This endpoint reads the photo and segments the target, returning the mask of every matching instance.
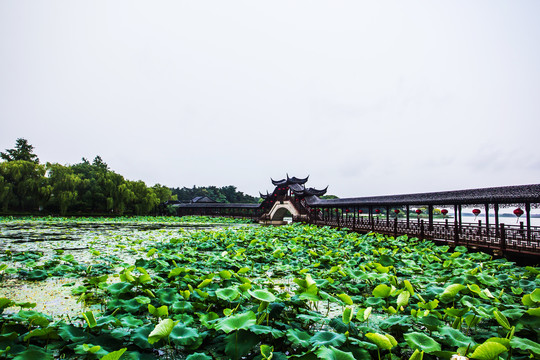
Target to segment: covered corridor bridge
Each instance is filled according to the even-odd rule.
[[[261,194],[262,202],[258,204],[227,204],[221,203],[179,204],[177,208],[178,215],[238,216],[255,219],[264,224],[281,224],[286,213],[292,215],[293,220],[317,225],[351,229],[358,232],[377,232],[395,236],[406,235],[443,242],[452,246],[463,245],[468,247],[491,251],[498,254],[515,253],[540,257],[540,227],[533,226],[531,220],[531,209],[540,208],[540,184],[486,188],[426,193],[335,199],[320,199],[327,189],[320,190],[305,187],[308,178],[301,179],[288,177],[285,179],[272,182],[275,187],[273,193]],[[516,225],[509,225],[501,222],[502,212],[506,216],[510,215],[516,218]]]

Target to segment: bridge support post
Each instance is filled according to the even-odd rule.
[[[500,248],[503,255],[506,249],[506,238],[505,227],[504,223],[501,223],[500,226]]]
[[[394,218],[394,238],[398,237],[397,236],[398,220],[396,215],[396,218]]]
[[[420,237],[419,235],[420,240],[424,240],[424,220],[421,220],[420,223]]]

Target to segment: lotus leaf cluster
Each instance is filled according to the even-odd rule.
[[[479,252],[471,252],[462,246],[452,248],[404,236],[395,238],[374,233],[359,234],[341,230],[297,224],[278,227],[242,226],[222,226],[215,228],[167,229],[162,237],[142,240],[129,231],[132,220],[116,221],[127,230],[125,235],[108,239],[110,251],[92,246],[86,251],[99,251],[83,263],[68,253],[56,252],[45,260],[41,252],[17,252],[15,248],[4,249],[0,258],[0,275],[3,281],[20,279],[44,283],[55,277],[74,277],[72,293],[80,301],[81,309],[75,316],[58,318],[34,310],[35,303],[19,303],[7,297],[0,298],[0,358],[13,359],[189,359],[450,359],[458,356],[474,359],[540,359],[540,271],[537,267],[523,266]],[[54,221],[76,228],[79,222],[64,219]],[[3,224],[24,223],[20,220],[1,219]],[[99,219],[87,219],[88,223],[101,223]],[[121,257],[124,252],[129,252],[129,260]],[[183,219],[192,223],[200,219]]]

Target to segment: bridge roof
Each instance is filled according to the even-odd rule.
[[[450,191],[396,195],[333,199],[324,200],[313,196],[306,198],[308,205],[313,206],[325,207],[342,206],[399,205],[466,205],[489,204],[516,204],[528,202],[531,203],[540,203],[540,184],[532,184],[530,185],[524,185],[486,188]]]

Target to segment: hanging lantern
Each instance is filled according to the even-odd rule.
[[[415,209],[417,210],[415,211],[417,215],[420,215],[422,212],[423,211],[419,209]]]
[[[348,209],[344,210],[347,212],[345,213],[349,213],[350,210]]]
[[[448,214],[448,210],[446,209],[442,209],[441,212],[443,215],[444,216],[446,216]]]
[[[517,207],[519,208],[516,208],[513,212],[517,217],[516,223],[519,222],[519,218],[524,214],[524,212],[521,208]]]
[[[358,211],[359,214],[362,214],[363,212],[362,208],[361,210],[360,208]]]
[[[329,212],[329,209],[327,208],[324,210],[327,212]]]
[[[395,209],[394,212],[396,215],[400,213],[400,210],[399,209]]]
[[[378,214],[380,214],[380,210],[379,209],[375,209],[375,213]]]
[[[335,210],[336,214],[338,211],[337,207]]]
[[[481,212],[481,210],[479,209],[473,209],[472,212],[475,216],[475,221],[477,217]]]

